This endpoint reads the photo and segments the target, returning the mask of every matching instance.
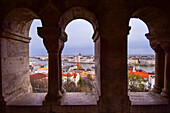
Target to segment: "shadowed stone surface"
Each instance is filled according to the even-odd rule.
[[[62,100],[61,105],[97,105],[97,103],[94,95],[90,93],[67,93],[63,96]],[[46,93],[28,93],[30,94],[26,94],[19,97],[14,101],[13,101],[7,104],[9,105],[13,105],[17,106],[15,105],[30,106],[42,106],[42,101],[44,100]]]
[[[130,92],[129,95],[131,103],[131,105],[156,105],[167,104],[164,102],[160,99],[152,95],[148,92]]]
[[[19,97],[14,101],[13,101],[7,105],[13,105],[18,106],[16,105],[29,106],[42,106],[42,101],[44,100],[46,93],[30,93],[23,95]]]
[[[150,42],[157,40],[159,45],[163,42],[170,42],[170,12],[170,6],[169,8],[170,1],[166,0],[142,0],[129,0],[131,1],[123,0],[12,0],[1,0],[0,7],[1,16],[0,17],[0,34],[1,38],[0,43],[1,58],[0,62],[1,66],[0,81],[0,108],[5,107],[4,100],[12,106],[7,106],[7,113],[62,113],[66,113],[70,112],[74,113],[85,112],[126,113],[130,112],[137,113],[150,113],[163,112],[170,113],[170,105],[165,104],[158,98],[152,96],[148,93],[142,93],[130,94],[131,105],[127,92],[127,46],[127,36],[129,33],[129,22],[130,18],[139,18],[147,24],[149,30]],[[52,104],[56,102],[59,103],[60,97],[56,92],[60,92],[60,87],[57,69],[62,69],[60,68],[57,57],[61,54],[57,54],[59,46],[58,42],[61,38],[68,23],[75,19],[86,19],[93,25],[95,34],[93,38],[95,45],[95,61],[96,85],[98,88],[98,92],[99,96],[97,106],[93,95],[76,93],[74,95],[71,93],[66,93],[62,98],[62,106]],[[30,39],[28,34],[31,23],[33,19],[41,19],[43,25],[42,37],[40,34],[40,29],[38,29],[38,33],[42,38],[47,50],[52,52],[53,56],[49,58],[49,76],[48,99],[49,105],[41,106],[45,96],[45,94],[30,94],[32,90],[29,77],[29,43]],[[170,79],[169,73],[170,57],[170,52],[167,52],[165,61],[166,67],[164,81],[164,96],[170,98],[170,87],[169,83]],[[0,109],[4,113],[5,109],[3,111]]]
[[[92,93],[66,93],[63,97],[61,104],[62,105],[97,105],[97,103],[95,97]]]

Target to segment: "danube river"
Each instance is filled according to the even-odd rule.
[[[147,72],[151,72],[155,71],[155,66],[136,66],[135,65],[136,69],[141,69]]]
[[[48,64],[48,61],[43,61],[36,59],[30,58],[30,62],[33,62],[38,65],[39,64],[44,65],[46,68]],[[80,62],[80,65],[85,69],[90,68],[96,66],[93,64],[86,64],[88,63],[84,64],[85,63],[81,64]],[[78,63],[75,63],[63,62],[62,65],[76,65]]]
[[[147,72],[151,72],[155,71],[155,66],[136,66],[135,65],[136,69],[141,69]],[[36,64],[40,64],[45,66],[46,68],[48,64],[48,61],[41,61],[37,59],[32,59],[31,57],[30,62],[34,62]],[[80,65],[85,69],[90,68],[96,66],[93,64],[83,64],[85,63],[81,64],[80,62]],[[76,65],[76,63],[63,62],[62,64],[65,65]]]

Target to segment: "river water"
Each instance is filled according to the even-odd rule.
[[[147,72],[151,72],[155,71],[155,66],[136,66],[135,65],[136,69],[141,69]],[[46,66],[44,67],[48,67],[48,61],[42,61],[35,59],[30,58],[30,62],[35,62],[35,64],[40,64]],[[96,66],[93,64],[82,64],[80,63],[81,66],[85,69],[90,68]],[[63,65],[76,65],[76,63],[63,62]]]
[[[93,64],[86,64],[82,63],[82,65],[80,62],[80,66],[81,64],[82,68],[86,69],[89,68],[96,66]],[[78,63],[75,63],[63,62],[63,65],[76,65]]]
[[[151,72],[155,71],[155,66],[136,66],[135,65],[136,69],[141,69],[147,72]]]

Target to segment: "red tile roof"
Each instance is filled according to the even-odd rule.
[[[41,73],[36,73],[31,75],[30,74],[30,78],[37,78],[38,79],[42,78],[47,77],[47,74]]]
[[[132,72],[132,69],[130,69],[130,73],[128,74],[133,75],[137,75],[143,78],[147,78],[147,82],[149,79],[149,74],[146,72],[142,70],[142,72]]]
[[[147,82],[149,79],[149,74],[146,72],[130,72],[130,75],[138,75],[143,78],[147,78]]]
[[[77,74],[78,73],[75,73],[71,72],[71,73],[62,73],[62,76],[68,76],[68,74],[69,74],[70,77],[74,76],[72,77],[75,78],[76,78]]]

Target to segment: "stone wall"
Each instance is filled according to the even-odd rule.
[[[162,41],[169,41],[170,22],[169,15],[170,8],[169,6],[170,2],[167,0],[163,1],[159,0],[156,1],[152,0],[131,0],[127,2],[126,0],[99,0],[101,1],[93,0],[56,0],[17,0],[13,1],[9,0],[2,0],[0,7],[1,16],[0,17],[0,26],[2,31],[4,30],[7,32],[0,32],[1,40],[1,50],[2,78],[3,94],[7,102],[14,99],[18,96],[31,91],[28,73],[28,46],[29,38],[26,38],[28,33],[31,22],[25,26],[26,23],[35,18],[40,18],[42,21],[44,32],[40,33],[44,35],[43,40],[48,50],[52,52],[53,57],[50,58],[50,74],[53,78],[49,80],[50,85],[48,99],[53,104],[53,100],[57,99],[56,86],[58,81],[55,79],[57,65],[52,63],[57,63],[56,54],[53,50],[57,48],[56,44],[57,40],[55,39],[60,37],[60,32],[64,31],[65,27],[70,21],[78,18],[85,19],[92,23],[95,31],[98,30],[100,35],[100,40],[97,40],[95,45],[96,49],[95,52],[96,64],[96,77],[99,94],[101,94],[97,107],[97,112],[111,112],[118,113],[122,112],[126,113],[130,111],[130,104],[127,92],[127,37],[129,30],[128,24],[131,17],[135,18],[139,18],[145,22],[148,26],[150,35],[150,40],[157,39],[165,39]],[[76,106],[76,108],[69,106],[70,109],[55,104],[54,106],[49,104],[49,110],[59,106],[66,112],[72,112],[76,109],[83,112],[87,112],[87,109],[92,111],[93,109],[89,107],[85,109],[80,109],[85,106]],[[152,106],[150,104],[148,108],[152,110]],[[24,6],[24,9],[17,9]],[[162,107],[169,108],[166,105]],[[21,110],[22,106],[17,108]],[[55,111],[58,112],[58,107]],[[47,106],[43,106],[44,109]],[[169,112],[168,108],[166,112]],[[12,9],[13,11],[9,14]],[[66,16],[61,16],[66,14]]]
[[[29,43],[27,42],[20,41],[13,39],[11,39],[9,38],[10,36],[6,34],[4,37],[1,37],[1,52],[2,78],[2,90],[5,100],[7,103],[14,100],[18,97],[26,93],[30,93],[32,91],[32,87],[30,83],[29,74]],[[4,38],[7,37],[9,37],[8,38]],[[10,35],[12,35],[11,33]]]
[[[95,75],[96,89],[99,97],[100,95],[101,97],[101,81],[100,83],[101,79],[100,81],[101,77],[100,72],[101,74],[100,70],[101,71],[100,67],[101,63],[100,65],[101,61],[100,62],[101,58],[101,55],[100,57],[101,52],[100,48],[101,49],[100,45],[101,47],[100,42],[101,44],[100,35],[99,37],[98,32],[95,32],[93,39],[94,39],[95,45]]]

